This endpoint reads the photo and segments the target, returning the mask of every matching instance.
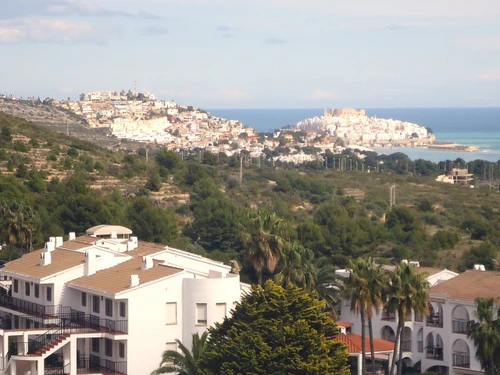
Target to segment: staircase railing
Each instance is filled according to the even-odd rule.
[[[62,335],[65,333],[65,325],[63,319],[63,325],[52,328],[47,331],[43,334],[34,339],[28,341],[28,354],[33,354],[39,351],[46,346],[55,341]]]

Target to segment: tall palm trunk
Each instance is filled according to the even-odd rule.
[[[257,271],[257,274],[258,284],[262,286],[263,282],[263,272],[261,271]]]
[[[363,309],[362,307],[360,311],[361,322],[361,326],[362,354],[362,362],[361,366],[362,371],[362,375],[366,375],[366,344],[365,339],[366,335],[365,328],[365,318],[364,303],[363,305]]]
[[[400,332],[399,352],[397,368],[397,375],[402,375],[402,369],[403,345],[403,341],[404,337],[403,334],[404,324],[404,320],[401,319],[402,323],[401,328],[399,322],[398,323],[398,329]]]
[[[372,320],[370,316],[368,318],[368,323],[370,342],[371,364],[371,373],[374,374],[375,372],[375,358],[374,341],[373,328],[372,324]]]
[[[399,314],[399,310],[398,312],[398,324],[396,329],[395,346],[393,353],[390,370],[390,375],[395,375],[396,356],[398,355],[399,351],[400,337],[402,330],[401,328],[400,330],[400,325],[405,321],[401,321],[399,317],[403,314]]]

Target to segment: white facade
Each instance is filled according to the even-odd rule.
[[[191,347],[191,334],[203,331],[229,314],[235,303],[240,301],[241,295],[249,290],[249,286],[241,283],[238,275],[231,274],[229,266],[184,251],[138,241],[124,228],[126,234],[106,233],[106,227],[99,227],[101,235],[96,237],[87,235],[76,238],[70,233],[71,240],[63,243],[61,238],[51,239],[44,249],[26,255],[0,269],[0,275],[12,278],[10,294],[0,295],[0,374],[24,374],[31,370],[30,375],[44,374],[50,368],[74,375],[80,372],[99,374],[109,373],[137,375],[148,374],[158,367],[163,350],[176,348],[175,340],[179,339],[187,347]]]
[[[464,330],[464,323],[452,323],[452,320],[462,319],[463,322],[474,316],[471,309],[475,303],[471,302],[467,308],[468,314],[461,310],[454,310],[455,306],[448,303],[436,304],[436,300],[442,302],[442,298],[437,300],[432,297],[432,288],[455,278],[458,274],[448,270],[439,270],[422,267],[418,267],[421,272],[428,272],[427,280],[431,288],[431,301],[433,313],[425,317],[419,317],[411,314],[406,317],[403,332],[403,361],[408,365],[413,365],[421,360],[421,368],[423,372],[434,366],[445,366],[450,370],[447,374],[471,374],[475,372],[467,372],[453,371],[452,365],[454,358],[456,363],[467,358],[459,356],[453,354],[452,345],[456,353],[463,353],[458,349],[465,349],[462,340],[467,341],[467,336]],[[381,311],[378,315],[374,312],[372,322],[374,337],[394,342],[397,325],[396,315]],[[360,317],[350,311],[350,300],[345,299],[341,302],[340,311],[340,321],[353,323],[352,333],[361,334],[361,326]],[[469,345],[471,355],[467,359],[471,361],[471,366],[474,366],[474,348]],[[338,270],[337,274],[344,277],[349,277],[349,270]],[[460,327],[461,333],[452,333],[454,326],[456,332]],[[368,335],[368,326],[366,322],[366,331]]]

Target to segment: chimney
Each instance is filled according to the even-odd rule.
[[[130,251],[136,249],[138,247],[137,238],[138,237],[132,237],[128,240],[127,245],[127,251]]]
[[[74,232],[69,232],[69,241],[75,240],[76,238],[76,233]]]
[[[149,269],[153,267],[153,260],[151,257],[147,256],[143,256],[142,259],[142,263],[141,270],[145,270]]]
[[[42,251],[40,255],[40,266],[46,266],[51,264],[51,252],[49,251]]]
[[[482,264],[474,264],[473,269],[477,271],[485,271],[485,266]]]
[[[117,239],[117,232],[111,232],[111,234],[110,238],[113,239]]]
[[[55,242],[46,242],[45,245],[45,252],[50,252],[54,250],[55,250]]]
[[[55,246],[58,247],[62,246],[63,244],[63,237],[59,237],[61,236],[57,237],[56,236]]]
[[[131,275],[130,278],[130,286],[131,288],[139,285],[139,276],[137,275]]]
[[[87,251],[85,253],[85,274],[88,276],[92,275],[96,273],[96,256],[93,252]]]
[[[56,237],[50,237],[49,240],[49,242],[53,242],[55,245],[56,239]]]

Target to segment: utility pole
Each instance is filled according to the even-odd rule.
[[[392,208],[396,203],[396,186],[394,185],[392,185],[390,189],[390,210],[392,210]]]
[[[240,186],[242,186],[243,178],[243,156],[240,152],[240,174],[239,178]],[[274,159],[273,160],[274,162]]]

